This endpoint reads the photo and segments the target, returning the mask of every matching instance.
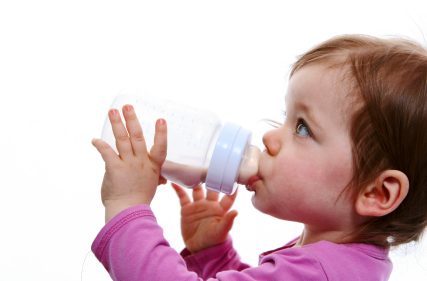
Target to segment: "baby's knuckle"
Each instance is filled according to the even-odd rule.
[[[144,139],[142,131],[141,133],[137,133],[131,137],[133,138],[133,139],[137,141],[143,141]]]
[[[136,113],[135,115],[133,111],[128,113],[131,113],[129,114],[128,114],[127,118],[129,119],[127,120],[136,120],[137,118]]]
[[[159,147],[158,150],[159,154],[162,155],[166,155],[167,153],[167,148],[163,146],[164,147]]]
[[[199,214],[205,211],[205,206],[198,204],[196,204],[195,207],[195,213]]]
[[[129,136],[120,136],[116,138],[117,140],[117,141],[121,142],[125,142],[129,141]]]
[[[134,160],[132,164],[132,166],[137,168],[138,169],[144,169],[145,167],[145,163],[137,158],[135,159]]]
[[[151,172],[157,175],[158,174],[160,174],[160,169],[154,165],[152,166],[151,167]]]
[[[108,165],[106,165],[106,170],[116,171],[121,170],[122,170],[122,165],[119,163],[112,163]]]

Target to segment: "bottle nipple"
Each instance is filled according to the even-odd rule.
[[[238,181],[238,184],[247,185],[251,177],[256,175],[258,171],[258,167],[260,155],[261,155],[261,151],[258,147],[254,145],[250,145],[247,149],[246,153],[245,153],[243,161],[239,171]]]

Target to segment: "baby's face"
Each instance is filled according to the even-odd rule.
[[[286,108],[286,118],[284,124],[278,128],[267,132],[262,139],[267,149],[261,154],[258,173],[260,180],[256,181],[253,186],[255,193],[252,198],[252,202],[255,208],[265,213],[281,219],[296,221],[318,228],[331,230],[340,228],[358,218],[350,199],[344,194],[335,205],[336,200],[352,177],[352,158],[348,124],[349,114],[345,114],[344,106],[340,100],[347,89],[336,80],[340,77],[339,70],[326,70],[322,65],[304,66],[297,71],[290,80],[285,100]]]

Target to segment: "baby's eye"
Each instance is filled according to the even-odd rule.
[[[297,122],[297,124],[299,124],[296,129],[296,133],[304,137],[311,137],[311,134],[307,126],[303,120],[301,119],[300,118]]]

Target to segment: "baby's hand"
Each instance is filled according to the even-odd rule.
[[[124,105],[123,112],[126,122],[126,129],[121,119],[117,109],[110,109],[109,116],[119,155],[112,149],[110,145],[100,139],[94,139],[92,143],[100,153],[105,163],[105,174],[101,189],[101,196],[102,202],[106,209],[106,223],[121,211],[135,205],[144,204],[150,205],[159,184],[164,184],[167,182],[164,178],[160,176],[161,167],[165,160],[167,151],[167,129],[164,119],[157,120],[155,128],[154,144],[148,154],[141,126],[131,105]],[[165,124],[159,124],[162,120]]]
[[[237,215],[236,209],[227,213],[233,204],[237,195],[237,191],[232,195],[225,195],[218,203],[219,193],[213,191],[207,190],[207,196],[205,197],[201,185],[193,189],[193,196],[194,202],[192,202],[183,188],[173,183],[172,186],[175,190],[180,200],[181,208],[181,228],[183,239],[187,249],[193,254],[208,248],[224,242],[228,238],[228,233],[232,227],[234,219]]]

